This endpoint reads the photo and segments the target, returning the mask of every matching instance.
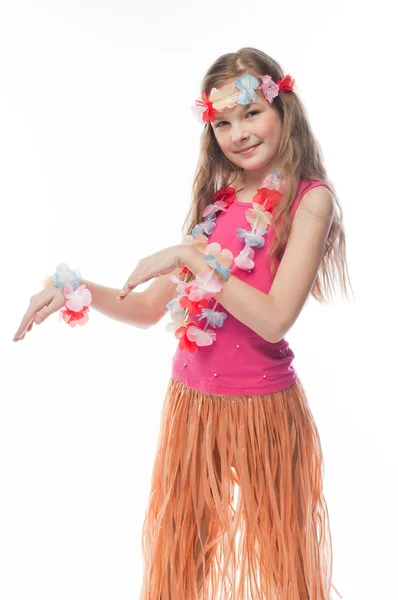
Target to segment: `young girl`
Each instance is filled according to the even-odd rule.
[[[108,316],[144,328],[159,322],[168,308],[171,317],[167,327],[179,339],[163,409],[151,490],[142,533],[144,575],[140,600],[227,600],[330,600],[332,584],[332,548],[327,506],[323,493],[323,456],[318,432],[304,389],[292,365],[294,354],[284,336],[296,321],[310,294],[322,303],[333,290],[336,275],[347,298],[346,248],[341,208],[322,161],[320,148],[314,137],[290,75],[284,76],[279,64],[258,49],[247,48],[219,57],[206,73],[193,111],[203,125],[200,154],[193,190],[193,203],[184,225],[184,241],[140,260],[122,290],[107,288],[82,279],[80,273],[61,263],[42,291],[34,295],[14,339],[21,340],[34,324],[60,309],[63,320],[73,326],[87,322],[89,305]],[[132,291],[137,285],[155,278],[144,292]]]

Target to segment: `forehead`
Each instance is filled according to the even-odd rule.
[[[222,120],[235,114],[239,115],[239,113],[243,113],[249,109],[253,109],[261,107],[261,105],[259,101],[242,105],[237,103],[234,107],[230,108],[227,107],[223,110],[221,112],[217,111],[214,117],[215,121]]]
[[[226,107],[223,111],[216,113],[215,118],[216,121],[226,117],[234,115],[235,113],[238,114],[250,108],[258,108],[264,105],[266,101],[262,94],[261,89],[256,90],[257,96],[256,102],[252,102],[248,104],[237,104],[231,108]],[[235,81],[236,77],[225,82],[221,85],[216,86],[218,90],[226,92]]]

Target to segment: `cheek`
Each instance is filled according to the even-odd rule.
[[[223,153],[229,152],[229,149],[230,141],[227,136],[223,135],[219,135],[215,134],[215,137],[218,144],[220,148]]]
[[[258,133],[264,137],[279,136],[281,129],[281,125],[279,119],[271,115],[266,115],[259,124]]]

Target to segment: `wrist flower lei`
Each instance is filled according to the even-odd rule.
[[[180,348],[193,352],[200,346],[210,346],[216,339],[215,327],[221,327],[228,314],[214,310],[219,302],[215,300],[214,306],[209,307],[209,299],[215,299],[216,295],[222,288],[223,282],[230,278],[232,262],[237,268],[250,272],[254,267],[255,248],[262,248],[265,242],[264,237],[272,220],[272,212],[283,196],[283,188],[279,170],[275,169],[263,182],[263,187],[259,188],[252,201],[252,207],[245,211],[245,216],[252,229],[237,228],[237,236],[244,241],[244,247],[235,259],[230,249],[222,249],[217,242],[207,243],[208,237],[214,229],[217,221],[216,213],[228,210],[235,198],[235,189],[226,185],[214,194],[213,203],[207,206],[201,214],[206,219],[195,226],[190,234],[184,237],[183,243],[193,245],[204,254],[204,261],[213,268],[210,273],[206,271],[198,273],[193,281],[187,282],[174,275],[170,275],[170,280],[177,284],[177,296],[165,305],[170,312],[171,322],[165,327],[169,331],[174,331]],[[205,320],[203,329],[188,317],[192,314],[198,316],[198,321]],[[185,266],[179,274],[191,273]]]
[[[60,311],[59,320],[63,319],[65,323],[74,328],[77,324],[82,326],[88,321],[88,317],[89,306],[92,301],[92,294],[84,284],[80,284],[81,276],[79,270],[72,270],[67,263],[59,263],[54,274],[43,283],[45,287],[52,284],[62,289],[64,296],[66,300],[65,305]]]

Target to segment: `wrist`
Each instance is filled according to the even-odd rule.
[[[210,273],[214,271],[214,273],[223,283],[227,281],[231,273],[230,269],[221,266],[214,256],[205,255],[193,246],[187,246],[187,251],[185,255],[185,264],[187,267],[195,276],[199,273],[208,272]]]
[[[183,261],[185,266],[192,272],[194,276],[201,272],[207,271],[210,273],[212,269],[204,260],[205,255],[201,252],[195,247],[190,245],[185,245],[185,249],[183,252]]]
[[[178,249],[178,254],[180,261],[180,267],[187,266],[189,269],[189,263],[191,262],[192,258],[192,252],[195,248],[192,246],[188,244],[179,244]]]
[[[54,285],[54,281],[53,276],[51,276],[49,277],[43,281],[43,286],[44,290],[46,288]]]
[[[166,326],[169,331],[174,331],[175,336],[179,341],[179,348],[186,349],[191,352],[195,351],[198,347],[211,345],[216,340],[216,333],[213,327],[221,327],[227,315],[225,312],[214,310],[218,303],[218,293],[222,291],[223,286],[231,274],[229,267],[231,263],[230,257],[224,252],[218,252],[218,245],[211,248],[215,254],[204,254],[194,246],[186,245],[186,249],[181,247],[181,256],[187,269],[194,275],[195,279],[190,283],[173,278],[178,284],[176,297],[166,305],[170,312],[172,321]],[[205,319],[203,330],[198,323],[190,319],[190,314],[201,315],[198,320]],[[214,299],[213,307],[209,308],[208,299]]]
[[[81,282],[81,276],[79,271],[70,269],[68,263],[61,263],[57,265],[55,273],[43,281],[44,288],[54,286],[62,291],[65,299],[65,304],[60,311],[60,315],[67,324],[73,327],[77,325],[83,325],[87,322],[88,318],[89,305],[91,304],[92,300],[91,292],[87,289],[86,285]]]

